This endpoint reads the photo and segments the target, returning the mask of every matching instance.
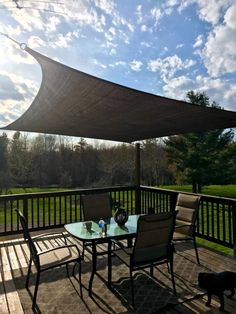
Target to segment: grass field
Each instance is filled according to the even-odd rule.
[[[212,185],[208,186],[203,186],[202,190],[202,194],[217,196],[231,198],[236,198],[236,185]],[[41,188],[33,187],[31,188],[10,188],[7,194],[15,194],[28,193],[47,192],[62,191],[69,190],[73,190],[73,188],[70,189],[66,188]],[[164,186],[160,186],[160,188],[179,191],[187,192],[191,192],[191,185],[166,185]]]
[[[6,194],[21,194],[30,193],[47,192],[54,192],[70,190],[71,189],[65,188],[57,188],[59,187],[51,188],[43,188],[37,187],[17,188],[13,187],[8,189]]]
[[[203,186],[202,190],[202,194],[210,195],[215,196],[225,197],[230,198],[236,198],[236,185],[211,185],[207,186]],[[188,192],[191,192],[191,185],[185,185],[179,186],[175,185],[172,185],[168,186],[161,186],[161,188],[173,190]]]

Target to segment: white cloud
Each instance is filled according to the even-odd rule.
[[[178,44],[176,47],[176,49],[178,49],[184,47],[184,44]]]
[[[141,71],[141,69],[143,65],[144,64],[140,61],[134,60],[130,63],[130,66],[132,70],[137,72]]]
[[[31,32],[33,29],[42,30],[44,29],[44,22],[41,14],[40,11],[37,10],[27,9],[18,10],[14,9],[9,9],[9,10],[11,13],[12,18],[25,30]]]
[[[128,66],[127,65],[127,63],[123,61],[119,61],[115,62],[113,64],[109,64],[109,67],[113,68],[121,66],[124,67]]]
[[[14,38],[16,36],[20,35],[22,31],[21,27],[18,24],[16,27],[10,26],[12,25],[7,25],[1,24],[0,27],[0,33],[7,35]]]
[[[142,47],[143,46],[149,48],[153,45],[152,44],[151,42],[142,42],[140,43]]]
[[[232,27],[236,18],[236,10],[234,5],[227,10],[225,15],[224,24],[216,26],[210,33],[207,40],[206,44],[202,52],[203,60],[209,74],[215,77],[227,73],[232,73],[236,71],[236,28]]]
[[[48,45],[53,48],[57,48],[58,47],[62,48],[67,48],[69,47],[69,43],[72,42],[73,37],[73,33],[69,32],[66,34],[65,35],[60,33],[56,35],[53,42],[49,42]]]
[[[105,34],[105,38],[110,41],[114,40],[116,36],[116,31],[114,27],[110,27]]]
[[[168,79],[163,87],[164,95],[168,97],[182,100],[186,98],[186,94],[189,90],[193,90],[196,92],[205,92],[209,97],[211,101],[215,101],[221,106],[229,110],[235,110],[234,105],[236,101],[236,83],[231,83],[233,82],[226,81],[219,79],[213,79],[208,76],[203,76],[201,75],[197,76],[195,80],[191,79],[186,75]]]
[[[154,19],[155,23],[155,26],[158,24],[162,16],[162,14],[160,8],[156,7],[155,6],[152,10],[151,8],[151,15]]]
[[[0,63],[3,62],[3,63],[28,64],[35,64],[35,59],[30,55],[21,49],[15,44],[10,41],[11,40],[5,39],[2,42],[4,49],[2,49],[1,54],[1,59]]]
[[[37,84],[32,80],[26,78],[26,77],[19,75],[14,74],[16,73],[11,73],[7,71],[1,71],[0,74],[8,78],[8,80],[12,82],[12,84],[14,84],[15,89],[19,91],[19,93],[26,95],[31,95],[30,98],[34,93],[34,96],[37,92],[39,88],[38,84]]]
[[[172,14],[174,10],[172,7],[169,7],[165,9],[164,12],[167,16]]]
[[[165,85],[164,84],[163,89],[165,96],[172,98],[176,98],[181,100],[185,99],[186,95],[186,92],[192,89],[193,89],[194,85],[193,81],[189,78],[186,76],[178,76],[180,77],[173,78],[167,81]]]
[[[57,26],[61,23],[61,19],[59,17],[55,16],[50,16],[48,19],[47,23],[46,24],[45,28],[47,32],[55,32],[57,30]]]
[[[99,67],[104,69],[108,67],[104,64],[103,64],[95,59],[92,60],[92,61],[94,65],[98,66]]]
[[[111,55],[116,55],[117,52],[115,48],[112,48],[109,53]]]
[[[220,0],[216,1],[214,0],[199,0],[197,1],[199,8],[199,17],[203,20],[208,22],[214,25],[218,23],[222,14],[222,10],[226,9],[229,1],[225,0]]]
[[[193,46],[195,48],[200,48],[198,47],[202,46],[204,37],[202,36],[204,35],[198,35]]]
[[[165,0],[165,5],[168,6],[173,7],[171,6],[176,6],[179,2],[179,0],[167,0],[166,2]]]
[[[148,63],[148,69],[153,72],[159,72],[161,76],[161,77],[165,82],[168,79],[172,78],[178,70],[186,69],[193,66],[195,64],[195,60],[187,59],[183,61],[176,55],[172,55],[174,56],[169,56],[165,58],[161,59],[162,58],[158,58],[154,60],[150,60]]]
[[[152,33],[154,31],[146,25],[143,24],[143,26],[142,24],[140,28],[141,32],[148,32]]]
[[[137,18],[137,24],[139,24],[143,23],[142,7],[142,6],[143,5],[138,5],[136,8],[135,14]]]
[[[197,14],[198,13],[200,19],[209,23],[213,25],[215,25],[219,22],[223,12],[233,3],[236,1],[234,0],[182,0],[178,9],[179,12],[181,12],[189,6],[193,4],[197,4],[198,8]]]
[[[46,45],[46,44],[40,37],[36,36],[30,36],[28,40],[28,43],[27,43],[30,48],[34,49],[40,47],[45,47]]]
[[[35,82],[22,76],[11,73],[8,71],[0,71],[0,90],[1,98],[0,113],[2,126],[6,125],[19,117],[30,105],[33,99],[38,92],[39,86],[35,84]]]
[[[229,8],[226,13],[224,17],[225,24],[230,28],[232,29],[236,29],[236,4],[230,7]]]
[[[95,5],[105,12],[107,14],[112,14],[114,11],[116,7],[116,5],[114,1],[110,0],[95,0]]]
[[[236,101],[236,84],[229,81],[219,79],[219,78],[215,79],[209,78],[211,77],[205,77],[200,75],[196,77],[196,81],[198,88],[199,92],[206,92],[206,93],[211,99],[216,101],[221,106],[232,110]]]

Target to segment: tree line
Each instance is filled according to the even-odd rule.
[[[42,134],[33,137],[16,131],[11,139],[4,132],[0,136],[0,192],[4,194],[6,189],[15,186],[20,186],[24,187],[33,186],[43,187],[47,186],[70,187],[89,187],[133,184],[135,179],[135,144],[106,145],[97,143],[93,145],[81,137],[76,143],[69,138]],[[141,142],[141,180],[142,184],[153,186],[175,184],[192,184],[193,192],[201,192],[202,185],[215,184],[236,184],[236,147],[233,130],[215,130],[210,132],[204,132],[173,136],[163,139],[152,139]],[[214,102],[210,103],[208,97],[203,93],[195,93],[191,91],[187,95],[188,100],[195,104],[206,106],[219,107]]]

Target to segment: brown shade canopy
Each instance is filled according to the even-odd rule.
[[[33,56],[39,63],[42,69],[42,81],[40,89],[30,108],[18,119],[3,129],[73,136],[128,142],[171,135],[236,127],[236,112],[229,111],[195,105],[182,101],[175,100],[139,91],[112,83],[71,68],[48,58],[27,47],[24,49]]]

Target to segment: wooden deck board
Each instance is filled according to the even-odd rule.
[[[23,311],[17,291],[12,276],[12,271],[18,269],[24,268],[28,266],[29,254],[28,248],[22,239],[8,240],[9,241],[0,242],[0,313],[8,314],[11,313],[23,313]],[[203,247],[199,247],[200,262],[205,266],[218,271],[230,270],[236,272],[236,260],[225,255],[216,253],[216,252]],[[197,299],[190,300],[178,305],[173,308],[164,310],[160,313],[178,314],[179,313],[183,314],[194,313],[219,313],[219,302],[217,298],[213,297],[212,302],[212,306],[210,309],[205,306],[206,296],[204,296]],[[185,256],[191,260],[196,261],[195,252],[191,243],[182,246],[180,249],[176,248],[177,254],[185,254]],[[39,240],[39,245],[43,248],[48,248],[57,245],[64,244],[64,240],[57,237],[55,238],[47,238],[43,240]],[[236,298],[230,300],[225,296],[225,307],[229,313],[236,313]],[[82,250],[81,243],[68,237],[68,243],[76,243]],[[87,255],[86,259],[91,260],[91,256]]]
[[[1,250],[1,269],[4,289],[5,297],[8,307],[9,313],[19,314],[24,312],[21,304],[20,299],[16,290],[11,271],[12,269],[16,269],[17,262],[16,261],[16,255],[14,255],[13,248],[9,246],[5,247],[4,246],[0,248]],[[10,247],[11,254],[8,254],[8,251]]]
[[[7,302],[5,292],[1,271],[0,272],[0,313],[5,314],[9,313],[8,305]]]

